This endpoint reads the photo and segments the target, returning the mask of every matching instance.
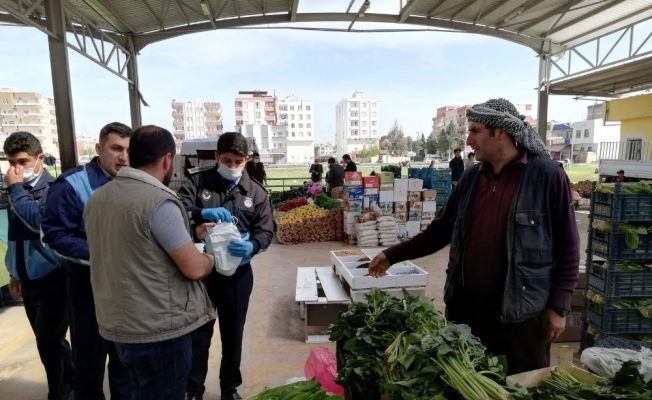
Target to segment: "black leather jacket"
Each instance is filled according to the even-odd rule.
[[[554,267],[552,228],[548,203],[550,187],[560,167],[559,163],[529,154],[529,159],[523,170],[508,216],[507,231],[508,268],[501,310],[501,322],[506,323],[517,323],[539,315],[546,307],[550,293],[551,279],[551,272]],[[464,282],[463,272],[465,244],[469,233],[471,208],[481,166],[479,163],[465,171],[455,190],[458,194],[458,202],[446,206],[453,206],[454,223],[444,298],[448,304],[456,286],[463,286]]]

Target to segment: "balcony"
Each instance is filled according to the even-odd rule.
[[[210,137],[216,137],[221,135],[222,134],[222,130],[213,130],[209,131],[206,131],[206,135]]]
[[[180,102],[172,101],[171,104],[172,107],[175,108],[183,108],[184,105],[183,102]]]
[[[220,127],[222,126],[221,122],[205,122],[205,126],[210,127]]]
[[[204,107],[216,107],[221,108],[221,104],[216,102],[206,102],[205,104],[204,102]]]
[[[242,121],[244,117],[241,115],[236,115],[236,120],[241,121]]]
[[[184,125],[184,123],[182,122],[175,122],[177,121],[173,122],[173,126],[176,127],[183,127]]]
[[[216,117],[221,118],[222,115],[221,112],[207,112],[206,111],[205,116],[210,117]]]
[[[173,112],[172,115],[174,118],[182,118],[184,117],[184,113],[182,112]]]
[[[183,131],[174,131],[173,135],[177,138],[183,139],[184,137],[185,139],[185,132]]]
[[[265,106],[264,109],[267,113],[269,111],[273,112],[275,111],[275,107],[273,106]]]
[[[468,119],[465,115],[465,117],[461,117],[457,119],[457,123],[465,123],[469,120]]]
[[[37,106],[41,105],[41,104],[38,100],[34,99],[25,99],[23,100],[15,100],[14,103],[16,105]]]

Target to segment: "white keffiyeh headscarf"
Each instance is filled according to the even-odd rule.
[[[506,132],[514,139],[517,147],[526,149],[529,152],[550,159],[551,157],[549,152],[546,148],[544,142],[530,124],[524,121],[525,116],[521,115],[513,104],[506,99],[501,98],[497,99],[491,99],[484,103],[477,104],[466,110],[466,116],[470,122],[477,122],[489,126],[502,128]]]

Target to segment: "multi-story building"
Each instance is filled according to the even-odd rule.
[[[335,155],[336,153],[336,145],[332,143],[315,143],[314,148],[315,146],[315,154],[316,154],[320,157],[330,157]]]
[[[262,163],[282,163],[286,164],[309,163],[314,159],[314,138],[305,136],[301,137],[296,136],[292,137],[287,125],[237,125],[236,130],[248,138],[254,138],[259,151]]]
[[[0,150],[8,134],[18,131],[26,131],[32,133],[40,140],[44,153],[52,155],[59,159],[59,151],[54,100],[50,98],[43,97],[41,94],[32,92],[20,92],[16,88],[6,87],[1,87],[0,92]]]
[[[618,142],[620,139],[620,125],[605,125],[603,118],[596,118],[572,123],[573,136],[571,141],[573,150],[574,157],[583,152],[598,152],[600,144],[604,142]]]
[[[287,134],[286,139],[286,163],[301,163],[310,162],[314,157],[315,119],[315,111],[313,102],[307,102],[300,99],[296,95],[291,95],[278,102],[278,122],[280,126],[285,126]]]
[[[604,104],[606,104],[602,102],[600,103],[596,103],[592,105],[587,106],[587,120],[597,119],[601,119],[604,118],[605,113],[604,112]]]
[[[249,95],[252,97],[239,97],[235,98],[235,110],[236,126],[247,125],[274,125],[278,123],[277,102],[277,97],[267,95],[267,91],[257,90],[251,91],[240,91],[239,95]]]
[[[433,119],[433,130],[438,137],[451,122],[456,126],[456,133],[465,135],[468,129],[468,120],[466,116],[466,110],[472,105],[468,105],[456,106],[452,106],[450,105],[438,108],[436,112],[436,116]],[[531,118],[532,108],[532,104],[516,104],[515,106],[519,113],[526,116],[526,121],[530,123],[536,130],[536,121]]]
[[[342,99],[340,103],[336,105],[336,149],[337,159],[339,159],[345,154],[349,153],[352,157],[367,146],[377,145],[380,137],[379,135],[381,122],[380,100],[376,98],[365,98],[364,92],[360,91],[355,91],[351,97]]]
[[[199,99],[185,102],[179,101],[173,99],[171,103],[172,108],[173,126],[173,131],[177,145],[177,152],[179,152],[181,143],[184,140],[198,139],[218,136],[222,134],[223,127],[222,118],[222,108],[220,103],[216,102],[203,102]]]

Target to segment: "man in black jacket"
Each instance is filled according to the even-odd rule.
[[[244,169],[248,152],[246,138],[239,133],[229,132],[223,134],[218,140],[216,156],[217,165],[197,172],[184,181],[179,191],[179,196],[190,216],[193,226],[215,221],[231,223],[233,217],[237,217],[237,227],[243,237],[241,241],[230,242],[229,253],[234,256],[242,257],[242,261],[233,276],[222,276],[215,270],[204,281],[213,304],[217,307],[222,348],[220,374],[221,400],[242,399],[236,390],[242,383],[240,368],[244,327],[250,297],[253,287],[253,276],[250,259],[270,246],[273,233],[273,215],[266,191],[261,184],[251,179]],[[192,333],[193,360],[187,387],[188,399],[200,400],[205,390],[205,381],[208,367],[209,349],[214,327],[214,320]]]
[[[255,179],[258,183],[262,184],[267,185],[266,170],[265,172],[264,164],[260,162],[260,156],[258,152],[254,152],[250,161],[247,162],[246,167],[246,171],[250,178]]]
[[[331,157],[328,161],[329,165],[329,172],[327,176],[327,182],[329,186],[331,197],[335,199],[341,199],[343,190],[344,180],[344,171],[343,167],[336,162],[335,158]]]
[[[342,160],[346,166],[345,165],[344,172],[357,172],[357,165],[352,160],[349,154],[344,154],[342,158]]]
[[[459,181],[464,171],[464,162],[461,157],[461,149],[457,147],[454,151],[454,158],[449,162],[449,166],[451,169],[452,181],[455,182]]]

